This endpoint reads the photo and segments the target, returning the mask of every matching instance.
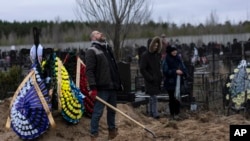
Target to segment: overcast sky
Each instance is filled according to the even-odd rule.
[[[206,20],[212,12],[216,14],[218,18],[218,23],[223,23],[227,20],[231,21],[231,23],[237,23],[240,21],[250,21],[250,0],[152,0],[153,4],[152,19],[157,22],[161,21],[175,23],[177,24],[188,23],[194,24],[205,23]],[[76,6],[75,0],[2,0],[2,2],[0,5],[0,19],[3,20],[12,22],[15,21],[26,21],[41,20],[54,21],[59,16],[61,21],[69,20],[77,20],[74,10]]]

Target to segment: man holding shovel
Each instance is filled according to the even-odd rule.
[[[107,44],[105,36],[101,32],[97,31],[93,31],[90,35],[91,43],[91,47],[89,47],[86,53],[86,74],[90,91],[89,92],[90,95],[95,98],[97,96],[112,106],[116,107],[117,101],[117,91],[122,89],[121,82],[119,74],[118,69],[113,53],[112,48]],[[99,121],[102,115],[105,106],[101,101],[95,100],[91,121],[90,134],[91,132],[91,141],[95,141],[98,136]],[[112,139],[116,137],[118,133],[115,123],[115,116],[116,112],[107,106],[107,121],[109,134],[107,139]]]

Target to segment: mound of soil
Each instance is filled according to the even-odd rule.
[[[170,120],[169,116],[162,114],[160,119],[154,119],[144,114],[143,109],[145,108],[133,108],[130,103],[125,104],[118,104],[118,109],[145,126],[145,128],[153,132],[156,136],[156,138],[151,134],[145,130],[140,126],[121,114],[117,112],[116,121],[117,125],[119,134],[113,141],[150,141],[154,140],[159,141],[166,141],[164,140],[173,141],[222,141],[229,140],[229,125],[236,124],[250,124],[250,121],[245,118],[240,114],[236,114],[229,116],[217,115],[212,112],[207,112],[191,113],[187,111],[182,111],[181,120]],[[84,116],[79,123],[75,125],[71,125],[65,122],[60,113],[55,111],[53,114],[54,119],[56,123],[56,128],[51,128],[45,133],[36,140],[41,141],[85,141],[90,140],[89,133],[90,122],[90,118]],[[15,133],[12,129],[6,129],[5,124],[6,122],[11,98],[5,100],[0,102],[0,137],[1,141],[22,141]],[[100,131],[98,140],[103,141],[107,140],[108,136],[107,126],[106,121],[106,111],[103,115],[100,122]]]

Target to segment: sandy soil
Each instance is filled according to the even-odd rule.
[[[162,114],[160,119],[157,120],[152,118],[145,115],[143,111],[144,107],[134,108],[129,104],[119,104],[118,109],[132,118],[139,122],[140,124],[145,127],[143,130],[143,128],[134,122],[130,120],[118,112],[116,122],[119,130],[119,134],[113,141],[181,141],[229,141],[229,125],[234,124],[250,124],[250,121],[246,119],[241,115],[237,114],[226,116],[217,115],[211,112],[207,112],[191,113],[187,111],[182,110],[182,115],[183,119],[178,121],[173,120],[169,120],[167,115]],[[90,140],[89,135],[90,119],[87,117],[83,117],[80,122],[76,125],[70,125],[67,123],[65,121],[59,113],[53,111],[53,116],[56,123],[56,128],[51,128],[45,133],[36,140],[41,141],[86,141]],[[5,126],[6,121],[9,107],[10,99],[0,102],[0,141],[22,141],[11,129],[6,129]],[[108,135],[106,121],[106,117],[105,112],[100,122],[100,135],[98,140],[103,141],[107,140]],[[145,128],[153,132],[156,136],[156,139],[150,133],[145,130]]]

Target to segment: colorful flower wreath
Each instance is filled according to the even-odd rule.
[[[226,95],[226,99],[229,100],[230,100],[230,95],[234,107],[237,109],[243,107],[246,100],[250,100],[250,68],[247,64],[245,60],[242,60],[241,62],[231,75],[229,76],[229,80],[226,85],[226,86],[228,89],[229,94]]]
[[[36,67],[35,67],[31,69],[35,72],[33,75],[27,76],[27,79],[23,81],[22,85],[20,85],[16,92],[17,92],[17,95],[13,99],[13,103],[11,106],[10,112],[11,126],[14,132],[21,138],[25,140],[29,140],[34,139],[41,135],[42,134],[48,129],[49,125],[49,121],[47,113],[42,103],[41,98],[40,99],[37,93],[39,93],[38,92],[34,85],[37,85],[42,95],[39,96],[42,96],[45,100],[45,102],[48,106],[49,110],[51,109],[50,98],[48,94],[48,91],[45,85],[45,83]],[[33,80],[32,77],[36,77]],[[30,75],[32,72],[31,70]]]

